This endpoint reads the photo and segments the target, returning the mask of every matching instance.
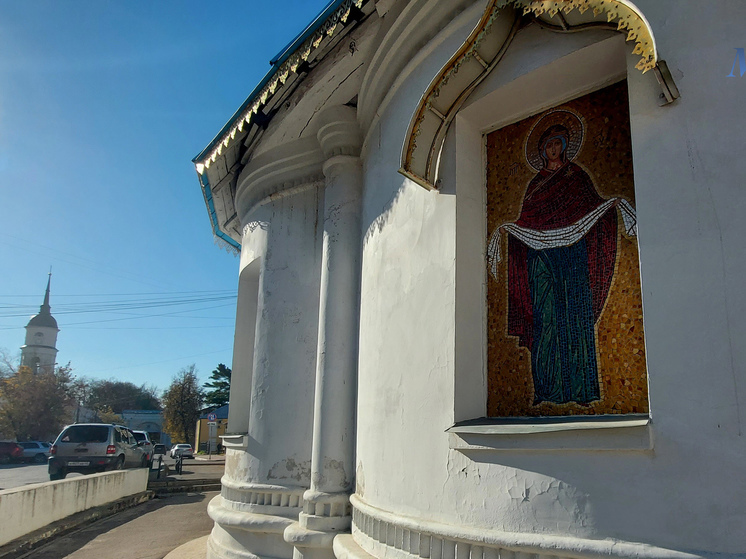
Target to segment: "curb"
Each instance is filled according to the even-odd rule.
[[[173,550],[164,557],[164,559],[202,559],[206,556],[208,535],[206,535],[186,543]]]
[[[121,511],[143,503],[155,497],[155,492],[148,490],[78,513],[74,514],[14,540],[0,547],[0,559],[17,559],[55,538],[65,535],[87,524],[113,515]]]
[[[156,481],[150,481],[148,484],[148,490],[155,492],[156,495],[161,495],[173,493],[194,492],[220,491],[222,489],[220,478],[209,478],[205,479],[172,480]]]

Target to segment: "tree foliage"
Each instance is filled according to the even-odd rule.
[[[221,407],[229,402],[231,374],[232,370],[222,363],[219,363],[216,369],[213,370],[210,377],[211,381],[204,384],[205,392],[205,403],[210,406],[217,407]]]
[[[89,380],[82,401],[85,406],[96,411],[98,415],[109,413],[120,415],[125,409],[140,410],[161,410],[161,403],[157,394],[157,389],[146,385],[138,386],[132,383],[110,379],[108,380]]]
[[[31,440],[50,440],[57,436],[63,426],[70,421],[74,405],[73,376],[69,365],[57,368],[51,373],[39,372],[34,374],[29,367],[20,367],[17,372],[5,372],[0,380],[0,432],[6,436],[15,437],[18,441]]]
[[[165,422],[164,431],[169,434],[175,443],[193,443],[195,434],[196,423],[200,415],[200,411],[204,398],[204,394],[199,385],[194,364],[178,372],[173,378],[169,387],[163,395],[164,415]]]
[[[124,423],[123,417],[120,415],[113,412],[110,406],[104,405],[96,409],[96,421],[103,423],[122,424]]]

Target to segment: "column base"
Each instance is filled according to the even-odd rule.
[[[283,537],[284,530],[289,526],[295,524],[294,520],[284,517],[233,509],[230,502],[226,502],[222,496],[217,496],[208,504],[208,514],[215,524],[207,542],[207,559],[292,559],[294,548],[286,543]]]
[[[293,546],[293,559],[333,559],[334,555],[332,549],[333,541],[336,533],[308,529],[297,523],[287,527],[283,535],[285,541]]]
[[[367,552],[358,545],[351,534],[341,534],[334,538],[333,547],[334,555],[336,559],[376,559],[375,557]]]
[[[348,493],[327,493],[308,489],[304,494],[303,511],[299,515],[299,520],[286,528],[283,535],[285,541],[294,546],[293,559],[334,559],[334,554],[332,549],[334,538],[341,533],[349,533],[351,522],[351,507]]]

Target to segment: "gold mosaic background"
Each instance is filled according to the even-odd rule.
[[[601,393],[601,400],[582,406],[576,403],[557,404],[544,402],[534,406],[530,351],[518,345],[518,338],[507,335],[507,257],[503,258],[498,267],[499,283],[488,274],[488,417],[505,417],[645,413],[648,409],[647,380],[637,239],[624,235],[622,218],[618,215],[617,259],[614,276],[605,307],[596,325],[597,347]],[[635,204],[626,80],[559,106],[574,110],[585,119],[585,141],[574,162],[587,171],[600,195],[605,198],[620,196]],[[487,205],[488,239],[495,227],[518,219],[526,187],[535,174],[524,158],[524,144],[532,125],[541,117],[541,113],[487,135]],[[502,255],[507,255],[507,235],[502,235]]]

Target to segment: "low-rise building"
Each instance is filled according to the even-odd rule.
[[[144,431],[148,432],[150,438],[153,443],[163,443],[170,447],[170,438],[163,430],[164,419],[162,411],[156,410],[123,410],[122,415],[124,425],[133,430]]]
[[[219,451],[220,437],[225,434],[228,421],[229,405],[227,404],[218,408],[205,411],[200,417],[197,422],[195,433],[195,442],[194,449],[196,453],[201,450],[214,452]],[[215,425],[213,429],[210,423],[212,423],[210,416],[215,415],[214,421]],[[211,447],[207,446],[211,441]]]

